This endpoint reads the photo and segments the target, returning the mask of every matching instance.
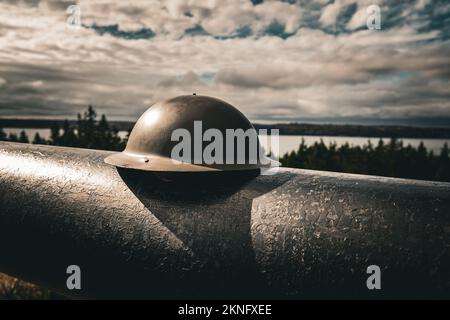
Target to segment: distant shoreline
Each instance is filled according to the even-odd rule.
[[[369,137],[378,138],[392,137],[399,138],[413,138],[446,139],[450,139],[450,128],[438,127],[419,127],[396,125],[345,125],[323,124],[291,123],[269,124],[260,124],[254,123],[255,129],[279,129],[281,135],[327,136]],[[65,120],[37,119],[0,119],[0,128],[17,128],[40,129],[45,129],[49,128],[56,123],[61,126]],[[129,121],[109,121],[110,125],[120,131],[128,131],[133,127],[134,123]],[[71,125],[76,124],[77,120],[68,120]]]

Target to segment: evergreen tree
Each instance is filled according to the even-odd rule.
[[[60,128],[58,124],[59,123],[53,123],[51,127],[50,144],[55,145],[60,145]]]
[[[47,144],[47,142],[44,138],[43,139],[37,131],[35,135],[32,143],[35,144]]]
[[[70,129],[66,132],[70,132],[70,141],[76,140],[76,146],[84,148],[90,148],[106,150],[114,150],[118,151],[124,149],[126,142],[119,137],[118,130],[111,127],[107,120],[106,116],[103,113],[99,121],[96,120],[97,114],[93,107],[89,105],[88,109],[82,116],[78,114],[76,133]],[[67,143],[69,142],[65,141],[63,142]]]
[[[446,142],[441,150],[441,153],[437,161],[437,165],[436,172],[434,178],[435,180],[442,181],[450,181],[450,166],[449,149],[447,144]]]
[[[118,130],[109,124],[105,115],[101,116],[100,121],[96,121],[97,114],[92,105],[89,105],[87,111],[82,115],[78,114],[77,124],[74,127],[67,119],[63,122],[62,127],[56,122],[52,124],[50,129],[51,133],[48,141],[42,138],[38,133],[34,136],[33,144],[48,144],[52,145],[99,149],[120,151],[125,148],[127,139],[121,139]],[[10,134],[8,138],[2,129],[0,129],[0,140],[9,140],[15,142],[30,142],[24,130],[21,132],[19,137],[14,134]]]
[[[63,132],[60,138],[60,144],[64,146],[75,147],[77,147],[79,144],[78,138],[75,133],[74,128],[70,125],[68,120],[66,119],[63,124],[62,130]]]
[[[20,133],[19,138],[19,142],[24,143],[29,143],[29,139],[25,131],[23,129]]]
[[[84,112],[83,117],[78,116],[78,128],[77,128],[80,147],[89,148],[96,148],[98,144],[98,139],[96,131],[96,119],[97,115],[92,105],[88,105],[88,111]]]
[[[12,133],[10,133],[8,137],[8,140],[12,142],[18,142],[19,140],[16,134]]]
[[[113,140],[112,142],[113,135],[111,131],[105,115],[103,113],[101,117],[101,118],[96,129],[97,129],[97,136],[98,140],[97,143],[97,147],[100,149],[109,149],[113,148]]]
[[[335,143],[325,145],[323,141],[317,142],[310,146],[306,146],[303,139],[297,151],[293,151],[284,155],[280,159],[281,165],[291,167],[332,171],[407,178],[431,180],[446,181],[450,181],[450,152],[448,146],[444,145],[443,149],[438,157],[428,151],[422,142],[416,149],[409,145],[404,147],[402,142],[396,139],[391,139],[387,145],[380,139],[376,147],[373,147],[370,143],[362,147],[358,146],[351,146],[347,143],[337,147]]]
[[[421,179],[431,179],[433,178],[431,173],[430,160],[428,156],[428,152],[422,141],[421,141],[418,147],[415,152],[414,156],[412,157],[411,162],[414,166],[414,169],[412,168],[414,171],[414,178]]]
[[[7,139],[7,134],[2,130],[4,129],[0,128],[0,141],[6,141]]]

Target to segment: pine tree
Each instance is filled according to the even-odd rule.
[[[441,152],[439,158],[438,157],[436,172],[434,178],[439,181],[450,181],[450,165],[449,150],[448,145],[446,142],[441,150]]]
[[[370,143],[362,147],[358,146],[351,146],[347,143],[339,147],[332,143],[327,146],[322,142],[317,142],[310,146],[306,146],[302,138],[302,142],[297,150],[286,154],[280,158],[281,165],[290,167],[333,171],[399,177],[418,179],[445,181],[450,181],[450,152],[448,145],[444,145],[439,156],[435,156],[431,151],[429,153],[422,142],[416,149],[409,145],[404,147],[401,141],[392,139],[387,145],[380,139],[375,149]]]
[[[7,139],[7,134],[2,130],[4,129],[0,128],[0,141],[6,141]]]
[[[24,143],[29,143],[29,139],[25,131],[23,129],[20,133],[19,138],[19,142]]]
[[[81,115],[78,115],[78,125],[77,129],[79,142],[79,146],[83,148],[97,148],[98,142],[98,138],[96,132],[96,119],[97,115],[92,105],[89,105],[86,113],[85,111],[82,118]]]
[[[37,131],[35,135],[32,143],[35,144],[47,144],[47,142],[44,138],[43,139]]]
[[[50,144],[55,145],[60,145],[60,128],[58,124],[59,123],[53,123],[51,127],[51,133],[50,140]]]
[[[74,132],[74,128],[70,125],[68,120],[66,119],[63,124],[62,131],[63,129],[63,134],[61,135],[60,140],[61,145],[66,146],[73,147],[77,147],[79,144],[78,138]]]
[[[8,140],[12,142],[18,142],[19,140],[16,134],[12,133],[10,133],[8,137]]]

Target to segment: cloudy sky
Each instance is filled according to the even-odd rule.
[[[327,122],[376,120],[383,121],[450,123],[450,3],[446,0],[389,1],[377,0],[301,0],[295,1],[203,0],[133,1],[104,0],[58,1],[54,0],[0,0],[0,117],[73,118],[90,103],[111,119],[134,120],[154,102],[178,95],[195,93],[216,96],[232,103],[254,121],[283,121],[322,120]],[[381,7],[381,30],[369,30],[366,25],[368,6],[373,4]],[[69,28],[67,8],[76,3],[81,11],[81,28]]]

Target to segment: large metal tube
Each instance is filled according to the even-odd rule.
[[[256,176],[252,173],[157,175],[132,170],[118,169],[103,162],[104,157],[112,153],[103,151],[9,143],[0,143],[0,271],[46,286],[68,296],[94,298],[245,298],[380,297],[450,297],[450,184],[282,168],[278,174],[270,176]],[[82,271],[82,290],[66,289],[66,268],[70,265],[79,265]],[[381,290],[367,290],[367,267],[374,264],[381,268]]]

